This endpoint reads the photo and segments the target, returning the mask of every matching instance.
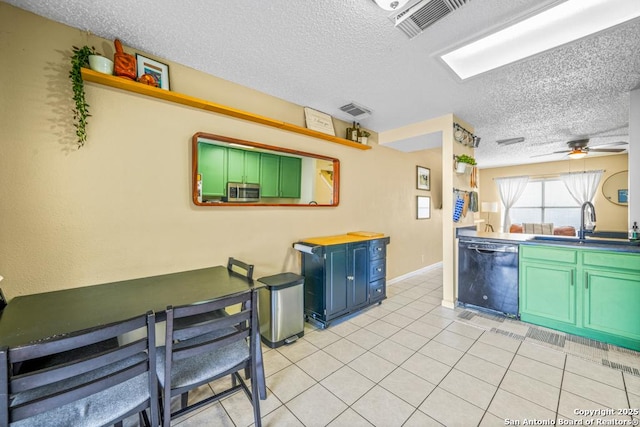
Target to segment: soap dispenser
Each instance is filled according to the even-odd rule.
[[[629,240],[636,240],[640,239],[638,225],[636,224],[638,223],[634,221],[633,225],[629,231],[629,235],[628,236]]]

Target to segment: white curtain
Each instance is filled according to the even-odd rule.
[[[580,205],[588,201],[592,203],[596,191],[602,177],[604,170],[594,170],[590,171],[562,174],[561,177],[569,192],[575,201]]]
[[[504,216],[502,230],[504,232],[509,232],[511,222],[510,217],[510,209],[520,197],[524,191],[529,180],[529,176],[520,176],[514,177],[496,178],[495,180],[504,209]]]

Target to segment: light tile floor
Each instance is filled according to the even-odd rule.
[[[587,414],[589,410],[640,409],[640,354],[627,351],[626,369],[618,370],[572,354],[522,339],[528,325],[512,320],[505,326],[513,335],[498,333],[490,318],[478,316],[476,325],[459,319],[460,309],[453,310],[440,307],[442,288],[442,269],[435,269],[388,286],[386,301],[324,330],[305,324],[305,337],[291,345],[275,349],[263,347],[269,397],[261,403],[263,426],[407,426],[463,426],[533,425],[534,421],[568,425],[588,425],[590,418],[594,425],[637,425],[640,417],[621,414],[600,416]],[[205,426],[251,426],[253,421],[250,403],[241,392],[171,423],[180,427]],[[211,384],[200,393],[214,393],[218,384]]]

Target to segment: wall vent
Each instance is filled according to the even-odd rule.
[[[360,120],[365,118],[371,115],[371,110],[368,108],[353,102],[350,103],[342,106],[339,109],[345,113],[350,117],[350,120]]]
[[[455,10],[472,0],[421,0],[389,17],[394,21],[395,26],[410,38],[414,37],[421,33],[425,29]]]

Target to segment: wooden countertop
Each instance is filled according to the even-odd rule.
[[[350,232],[346,234],[330,236],[314,237],[302,239],[301,242],[317,245],[325,246],[349,243],[372,240],[373,240],[385,237],[383,233],[369,232],[359,231],[357,232]]]

